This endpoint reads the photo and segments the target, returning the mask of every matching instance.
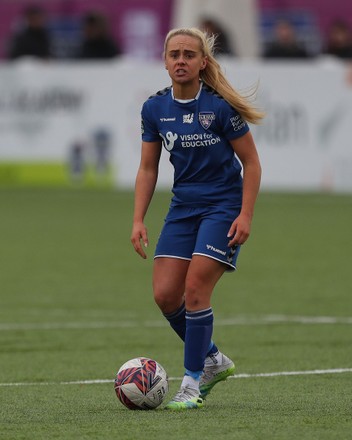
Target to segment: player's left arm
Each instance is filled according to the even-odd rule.
[[[251,132],[247,132],[244,136],[230,141],[234,151],[242,163],[243,169],[243,198],[241,211],[239,215],[232,224],[228,232],[229,242],[229,246],[233,246],[237,244],[241,245],[247,240],[250,234],[252,218],[253,218],[256,199],[259,191],[261,176],[261,167],[258,154]]]

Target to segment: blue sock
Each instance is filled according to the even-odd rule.
[[[201,375],[203,371],[204,370],[193,371],[186,369],[185,375],[190,376],[194,379],[198,381],[200,380]]]
[[[186,326],[186,313],[185,304],[183,303],[176,311],[168,314],[164,314],[164,316],[168,321],[170,325],[180,338],[185,342]],[[214,342],[211,339],[207,352],[207,356],[218,352],[218,349]]]
[[[190,372],[201,372],[204,366],[204,362],[208,352],[211,343],[211,339],[213,328],[213,312],[211,306],[210,308],[194,312],[186,312],[186,334],[185,341],[184,364],[185,368]]]
[[[186,314],[185,303],[183,303],[176,311],[168,314],[164,314],[165,317],[168,321],[170,325],[177,334],[183,341],[185,340],[186,328],[186,320],[185,316]]]
[[[208,348],[207,355],[207,356],[217,353],[219,351],[217,347],[213,341],[211,339],[211,341]]]

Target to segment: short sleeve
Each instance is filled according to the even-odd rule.
[[[147,101],[142,105],[141,118],[141,130],[142,140],[148,142],[152,142],[159,141],[160,139],[158,128],[153,118]]]

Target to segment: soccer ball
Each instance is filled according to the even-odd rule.
[[[144,357],[140,357],[129,360],[122,365],[117,374],[114,384],[116,394],[121,403],[128,408],[133,410],[138,409],[145,410],[154,409],[161,404],[168,390],[168,377],[164,368],[157,361]]]

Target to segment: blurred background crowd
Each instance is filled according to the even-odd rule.
[[[73,0],[0,0],[0,61],[3,62],[29,56],[49,60],[109,59],[124,56],[147,59],[160,59],[163,39],[169,28],[183,26],[197,26],[217,35],[217,54],[241,58],[247,57],[270,58],[314,58],[327,55],[344,60],[352,59],[352,3],[345,0],[251,0],[241,0],[219,1],[215,9],[208,7],[211,2],[194,0],[186,1],[178,0]]]

